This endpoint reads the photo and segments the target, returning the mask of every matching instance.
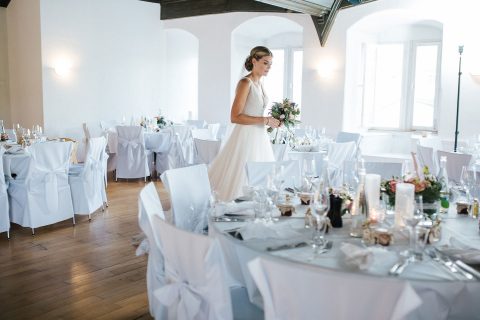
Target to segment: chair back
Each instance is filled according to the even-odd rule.
[[[402,173],[402,163],[396,162],[365,162],[364,164],[367,173],[379,174],[382,178],[383,179],[390,179],[394,177],[400,177]]]
[[[437,175],[439,167],[437,158],[436,153],[432,147],[424,146],[419,144],[418,146],[417,144],[417,157],[420,163],[419,164],[421,168],[428,166],[429,170],[432,174]]]
[[[361,135],[358,133],[354,133],[342,131],[341,131],[337,133],[336,140],[337,143],[352,142],[352,141],[356,143],[358,147],[359,143],[360,145]]]
[[[160,242],[155,239],[152,223],[155,216],[163,220],[165,220],[163,209],[156,189],[154,183],[150,182],[140,191],[138,202],[138,219],[139,225],[146,237],[148,257],[147,270],[147,288],[150,312],[153,317],[159,319],[164,318],[165,312],[165,308],[160,305],[155,304],[154,293],[155,290],[165,285],[164,274],[164,260]],[[142,243],[139,247],[143,247]]]
[[[213,136],[211,131],[208,129],[192,129],[191,132],[193,138],[196,139],[211,140],[215,140],[214,136]]]
[[[73,145],[72,142],[46,142],[34,144],[27,149],[31,156],[31,161],[29,171],[26,181],[29,190],[44,189],[38,193],[44,195],[46,211],[54,214],[63,206],[59,206],[59,194],[61,190],[70,194],[70,189],[68,181],[68,175],[70,164],[70,157]],[[72,217],[73,215],[73,208],[70,195],[70,202],[67,207],[72,206]],[[36,218],[32,215],[32,220]]]
[[[301,178],[299,160],[287,160],[289,161],[259,162],[247,162],[246,167],[248,185],[255,187],[257,186],[262,187],[267,187],[268,183],[268,179],[269,175],[274,174],[279,174],[284,182],[281,184],[285,187],[293,187],[299,184]],[[283,170],[281,169],[283,166]]]
[[[460,183],[461,175],[463,166],[469,166],[471,162],[472,158],[472,154],[464,154],[444,151],[438,150],[437,153],[437,158],[440,160],[443,155],[447,158],[447,165],[446,167],[448,175],[449,180],[453,181],[455,183]]]
[[[360,274],[340,272],[286,261],[273,258],[258,257],[248,263],[248,268],[262,296],[264,305],[265,319],[269,320],[278,319],[402,319],[407,318],[408,314],[423,303],[408,281],[378,277],[373,277]],[[333,303],[331,297],[342,297]],[[372,305],[371,301],[372,297],[376,297],[377,301]],[[385,293],[379,296],[379,292]]]
[[[5,178],[3,166],[3,156],[6,150],[0,145],[0,233],[7,231],[8,232],[10,228],[9,208],[7,191],[7,187],[5,182]]]
[[[204,120],[187,120],[186,123],[189,127],[192,127],[198,129],[202,129],[206,127],[207,126],[207,122]]]
[[[155,298],[158,303],[168,307],[168,319],[233,319],[231,300],[225,277],[225,268],[219,243],[214,238],[185,231],[173,226],[156,216],[153,220],[153,231],[161,246],[165,264],[165,272],[166,284],[155,291]]]
[[[171,203],[171,208],[174,224],[178,227],[185,230],[200,233],[202,233],[207,224],[208,216],[208,207],[211,193],[211,189],[206,164],[200,164],[193,166],[168,170],[161,175],[161,179],[170,195]]]
[[[118,139],[117,156],[117,171],[116,173],[118,178],[136,178],[145,177],[150,175],[142,127],[138,126],[117,126]]]
[[[210,132],[211,137],[215,140],[220,140],[218,136],[218,133],[220,129],[220,123],[212,123],[207,125],[207,128]]]
[[[197,158],[196,162],[201,163],[210,164],[217,155],[220,149],[221,141],[217,140],[206,140],[202,139],[194,138],[194,144]]]
[[[356,153],[356,142],[350,141],[352,142],[348,142],[340,143],[338,142],[330,143],[328,147],[328,171],[330,182],[333,187],[339,187],[343,182],[343,170],[345,161],[350,161],[354,160]]]

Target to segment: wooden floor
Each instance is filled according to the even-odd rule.
[[[87,216],[76,216],[76,225],[72,226],[71,220],[36,229],[33,237],[30,229],[12,225],[10,241],[4,233],[0,234],[0,319],[150,319],[146,289],[146,256],[136,257],[131,238],[140,233],[137,221],[137,199],[139,191],[146,184],[142,181],[109,182],[108,187],[109,207],[105,212],[99,211],[93,215],[90,223]],[[155,182],[163,203],[168,203],[168,196],[160,182]]]

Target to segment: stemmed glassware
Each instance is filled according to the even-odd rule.
[[[409,249],[407,252],[407,256],[411,261],[415,261],[420,260],[416,253],[417,243],[416,234],[417,234],[416,230],[416,226],[422,221],[424,217],[423,208],[423,196],[417,196],[415,200],[415,206],[412,215],[402,215],[403,222],[409,227]]]
[[[468,166],[464,166],[463,165],[460,179],[460,183],[462,188],[465,193],[465,195],[467,203],[471,203],[471,195],[472,187],[474,187],[474,178],[473,173],[469,170]]]
[[[310,208],[313,216],[315,220],[315,227],[313,231],[312,238],[312,246],[315,250],[315,254],[319,253],[318,249],[325,249],[326,243],[324,236],[328,225],[328,219],[327,214],[329,210],[330,206],[330,197],[328,189],[323,183],[320,183],[318,188],[312,197],[310,204]]]

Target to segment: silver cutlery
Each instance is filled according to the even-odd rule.
[[[266,250],[270,252],[275,251],[291,249],[303,247],[308,245],[308,243],[304,241],[300,241],[302,242],[298,242],[289,244],[279,245],[280,246],[267,247]]]
[[[455,263],[459,268],[464,270],[464,271],[468,272],[478,279],[480,279],[480,272],[477,271],[468,265],[464,263],[464,262],[460,260],[456,260]]]
[[[389,271],[389,274],[395,276],[399,276],[406,268],[410,263],[412,260],[409,258],[395,264]]]
[[[214,217],[213,220],[215,222],[244,222],[248,219],[236,217],[218,216],[220,217]]]
[[[427,253],[430,257],[432,260],[436,262],[442,266],[451,273],[457,276],[462,276],[466,278],[467,279],[472,280],[473,276],[467,272],[466,272],[462,270],[460,271],[459,269],[447,256],[440,252],[437,248],[435,248],[428,250]]]
[[[458,273],[462,275],[464,277],[469,280],[473,280],[474,278],[472,274],[468,272],[461,268],[446,255],[437,248],[433,248],[438,255],[441,262],[442,263],[453,273]]]

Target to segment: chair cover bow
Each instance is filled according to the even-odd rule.
[[[63,175],[67,174],[66,168],[62,167],[57,168],[52,170],[45,168],[37,167],[37,172],[41,175],[37,176],[37,180],[43,180],[45,196],[46,196],[46,205],[49,213],[53,213],[57,212],[59,204],[58,191],[58,184],[57,175]]]
[[[201,293],[193,286],[185,281],[176,279],[173,276],[170,283],[154,291],[155,296],[159,301],[159,302],[166,306],[170,306],[175,303],[178,302],[177,315],[178,319],[194,319],[199,312],[202,301]]]
[[[129,168],[131,169],[131,163],[133,163],[134,155],[134,154],[133,150],[142,145],[142,143],[140,141],[136,140],[128,140],[119,136],[118,138],[118,142],[123,148],[127,150],[128,158],[131,161],[128,161]]]

